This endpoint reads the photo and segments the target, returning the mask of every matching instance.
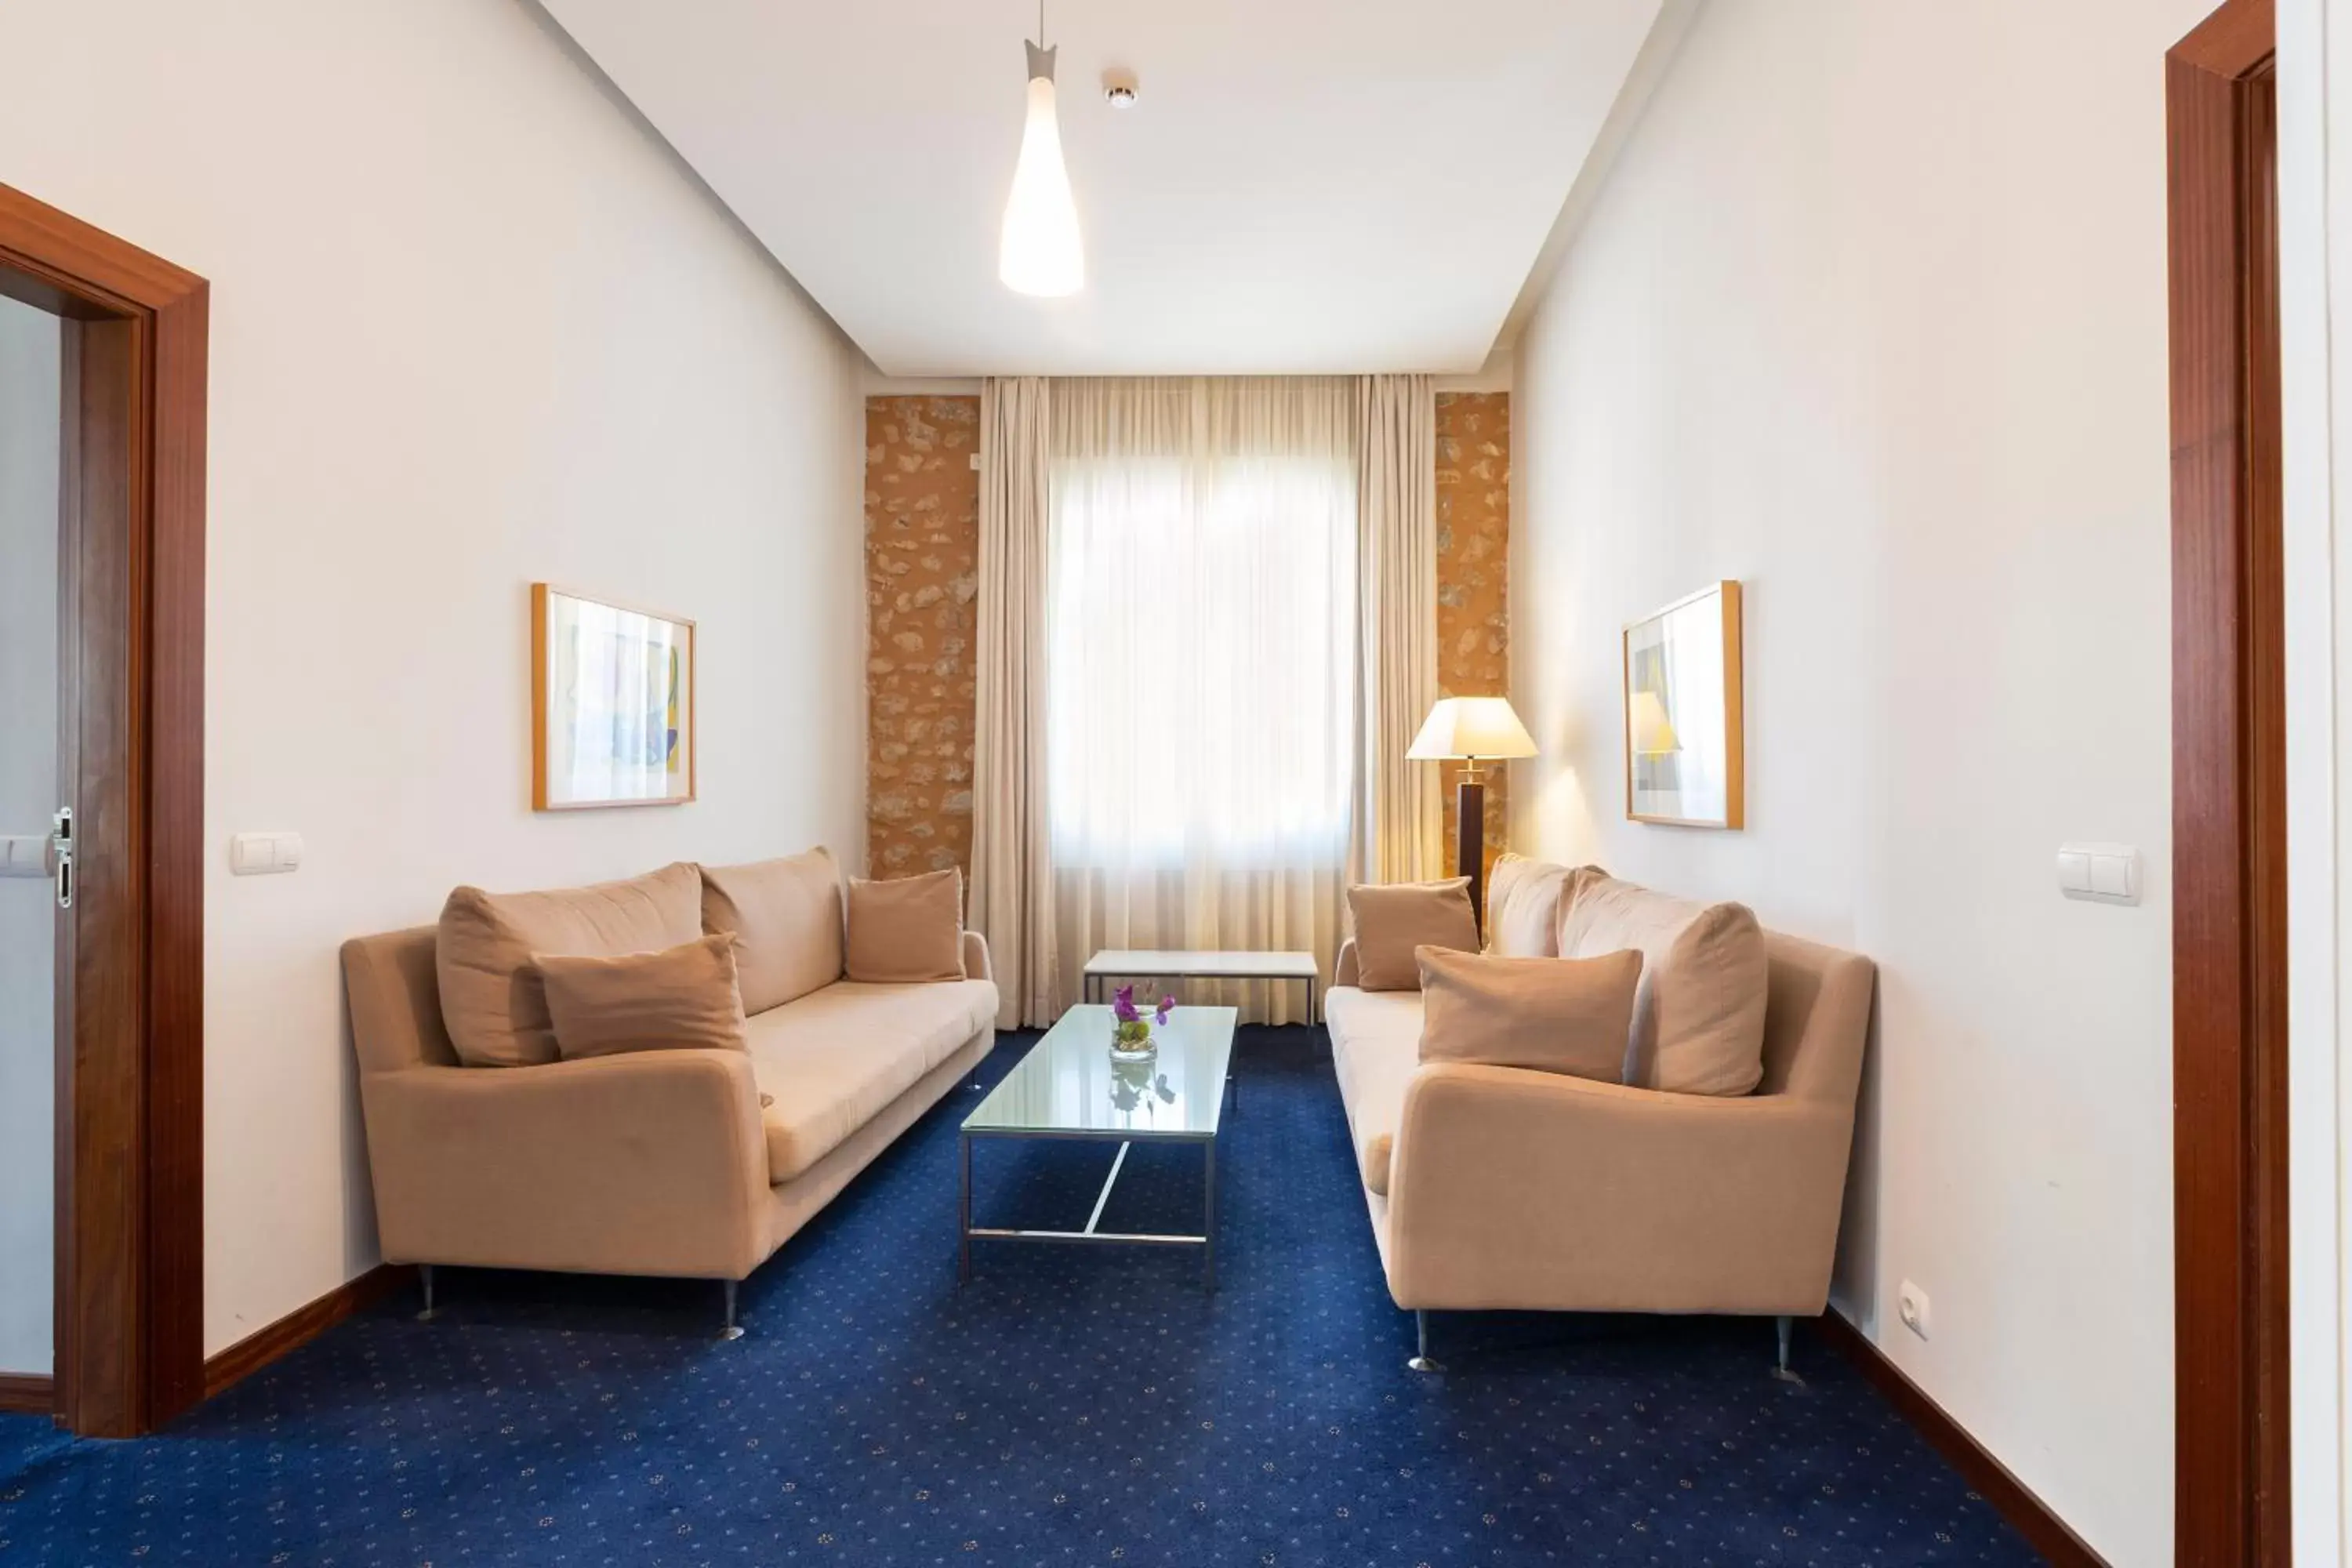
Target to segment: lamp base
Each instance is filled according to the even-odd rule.
[[[1478,931],[1483,938],[1485,915],[1484,823],[1486,785],[1474,773],[1464,775],[1457,786],[1456,875],[1469,879],[1469,892]]]

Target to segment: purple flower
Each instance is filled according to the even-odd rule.
[[[1139,1015],[1133,1003],[1133,985],[1129,984],[1118,988],[1114,994],[1113,1011],[1116,1018],[1121,1023],[1134,1023],[1139,1021]]]
[[[1156,1026],[1165,1026],[1176,1004],[1172,994],[1163,994],[1155,1009],[1154,1019]]]

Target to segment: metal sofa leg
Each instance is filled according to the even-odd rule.
[[[415,1321],[429,1322],[436,1319],[435,1294],[435,1269],[432,1264],[420,1264],[418,1268],[423,1298],[423,1308],[415,1316]]]
[[[1801,1385],[1803,1380],[1790,1370],[1790,1363],[1793,1319],[1788,1315],[1779,1315],[1776,1320],[1777,1345],[1777,1362],[1773,1375],[1778,1380]]]
[[[1429,1315],[1426,1310],[1416,1310],[1414,1314],[1416,1322],[1417,1353],[1408,1361],[1409,1369],[1419,1373],[1443,1373],[1443,1366],[1429,1356]]]
[[[739,1282],[730,1279],[723,1281],[724,1310],[724,1324],[718,1337],[721,1342],[733,1342],[744,1336],[745,1331],[737,1321]]]

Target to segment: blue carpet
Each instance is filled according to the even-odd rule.
[[[1436,1320],[1444,1377],[1409,1373],[1413,1325],[1385,1296],[1323,1036],[1297,1028],[1244,1031],[1242,1103],[1221,1141],[1222,1289],[1204,1297],[1194,1254],[977,1244],[975,1283],[956,1286],[956,1125],[974,1100],[952,1094],[745,1287],[746,1340],[715,1343],[716,1285],[445,1272],[440,1321],[417,1324],[405,1300],[338,1329],[146,1441],[77,1442],[30,1418],[0,1417],[0,1561],[12,1564],[299,1564],[308,1568],[450,1568],[456,1564],[1086,1564],[1440,1568],[1546,1563],[1870,1564],[2032,1563],[2033,1553],[1830,1348],[1800,1336],[1801,1389],[1770,1380],[1768,1322],[1449,1315]],[[1108,1145],[982,1144],[975,1179],[982,1222],[1082,1225],[1109,1158]],[[1200,1196],[1197,1150],[1131,1154],[1105,1226],[1191,1226]],[[991,1080],[1015,1061],[1028,1037],[1005,1041],[982,1069]]]

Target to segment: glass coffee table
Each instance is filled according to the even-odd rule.
[[[1215,1142],[1228,1088],[1236,1013],[1233,1007],[1178,1007],[1157,1034],[1158,1052],[1150,1061],[1128,1065],[1111,1059],[1112,1008],[1080,1005],[1066,1014],[963,1121],[961,1137],[960,1279],[971,1279],[973,1239],[1196,1247],[1202,1249],[1204,1287],[1214,1290],[1216,1213]],[[971,1174],[974,1142],[997,1139],[1045,1139],[1117,1142],[1119,1146],[1084,1230],[1060,1230],[974,1226],[972,1217]],[[1199,1143],[1204,1155],[1203,1224],[1199,1235],[1103,1231],[1098,1225],[1129,1149],[1136,1142]]]

